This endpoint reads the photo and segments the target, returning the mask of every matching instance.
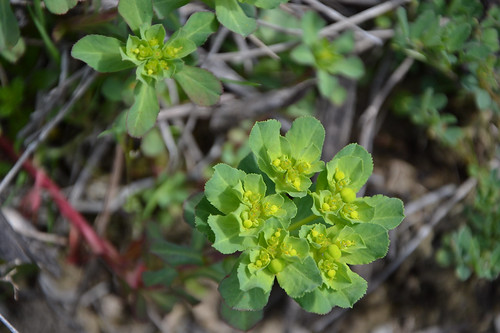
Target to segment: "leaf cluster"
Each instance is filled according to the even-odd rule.
[[[481,110],[492,109],[499,112],[498,105],[499,86],[498,79],[500,63],[496,54],[500,49],[499,35],[500,31],[500,7],[494,5],[486,11],[480,2],[470,0],[453,1],[447,6],[440,2],[424,2],[416,9],[416,17],[410,21],[406,10],[402,7],[397,10],[398,26],[393,42],[395,48],[402,51],[408,56],[425,63],[439,70],[456,82],[460,82],[461,89],[471,94],[475,97],[477,107]]]
[[[500,274],[500,245],[498,241],[500,234],[500,175],[497,168],[492,171],[476,169],[474,172],[479,181],[474,203],[465,208],[465,214],[468,223],[444,238],[443,245],[437,254],[437,261],[445,266],[454,266],[457,276],[462,280],[467,280],[474,273],[480,278],[495,280]]]
[[[275,280],[298,303],[307,311],[324,314],[328,312],[335,306],[350,307],[365,294],[367,286],[366,281],[350,269],[349,265],[367,264],[385,255],[389,246],[388,230],[395,228],[404,219],[403,206],[401,200],[380,195],[369,197],[358,197],[357,193],[366,182],[373,170],[371,155],[357,143],[346,146],[326,165],[320,160],[325,134],[324,129],[319,121],[311,117],[302,117],[295,120],[285,136],[280,135],[281,124],[275,120],[257,122],[250,133],[249,144],[252,152],[236,169],[224,164],[216,165],[211,179],[206,183],[204,195],[195,210],[195,226],[212,242],[212,246],[223,254],[241,253],[230,274],[220,283],[219,290],[227,305],[238,310],[260,310],[265,306]],[[317,173],[318,177],[315,183],[310,179]]]
[[[198,104],[206,106],[211,105],[217,102],[222,92],[222,86],[218,79],[207,70],[191,66],[185,64],[184,58],[196,51],[197,47],[203,44],[210,34],[218,30],[214,14],[207,12],[198,12],[193,14],[183,27],[179,28],[167,40],[165,27],[160,24],[152,25],[153,15],[153,7],[151,1],[143,0],[123,0],[119,2],[118,11],[135,35],[129,35],[127,41],[123,42],[117,38],[100,35],[88,35],[79,40],[72,48],[72,56],[85,62],[90,66],[100,72],[114,72],[136,67],[136,85],[134,93],[134,102],[127,114],[127,130],[130,135],[140,138],[154,126],[159,110],[159,106],[156,94],[156,85],[165,78],[172,78],[177,81],[191,99]]]
[[[364,65],[360,58],[354,55],[349,55],[354,49],[354,39],[352,31],[346,32],[337,37],[335,40],[331,41],[324,37],[320,37],[320,31],[327,23],[316,13],[312,11],[308,11],[302,17],[301,24],[303,32],[302,43],[293,50],[291,54],[292,59],[298,63],[314,67],[316,70],[318,83],[317,83],[320,94],[329,99],[334,103],[339,105],[343,103],[346,97],[346,91],[339,82],[337,76],[338,75],[357,80],[363,76],[364,72]]]

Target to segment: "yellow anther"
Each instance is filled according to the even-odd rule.
[[[352,219],[358,219],[359,217],[359,215],[357,211],[353,211],[349,214]]]
[[[247,227],[247,229],[252,227],[253,225],[252,221],[248,219],[246,220],[244,220],[243,225],[246,229]]]
[[[272,164],[274,165],[272,166],[279,167],[281,163],[281,160],[279,159],[274,159],[276,160],[273,160]]]
[[[311,229],[311,233],[312,237],[316,238],[319,234],[319,232],[313,229],[312,231]]]
[[[323,203],[322,206],[322,210],[325,211],[330,211],[330,205],[326,204],[328,203]]]
[[[147,73],[149,74],[147,75],[151,75],[155,72],[151,69],[148,69]]]
[[[132,51],[133,53],[138,54],[140,52],[139,48],[134,48]]]
[[[261,260],[256,260],[255,265],[258,267],[262,267],[263,264]]]
[[[298,255],[297,254],[297,251],[296,250],[292,248],[289,252],[289,255],[294,256]]]
[[[336,274],[336,271],[332,269],[330,270],[328,270],[327,275],[329,278],[334,278]]]
[[[276,231],[274,234],[274,238],[275,237],[279,238],[281,235],[280,231]]]

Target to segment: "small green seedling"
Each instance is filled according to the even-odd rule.
[[[339,83],[337,75],[358,80],[364,73],[364,65],[359,57],[352,55],[346,55],[354,50],[354,40],[352,32],[347,32],[339,36],[332,41],[320,36],[320,30],[327,24],[314,11],[307,11],[302,18],[303,42],[292,51],[291,55],[294,61],[298,63],[314,67],[317,71],[318,87],[320,94],[329,99],[336,104],[342,104],[346,97],[346,91]]]
[[[212,178],[206,183],[204,197],[197,206],[195,212],[197,229],[206,235],[215,249],[224,254],[241,253],[232,271],[220,284],[219,290],[226,304],[236,310],[261,310],[266,304],[275,280],[306,311],[323,314],[328,313],[335,306],[350,307],[365,294],[367,287],[366,281],[350,269],[349,265],[367,264],[386,255],[389,246],[388,230],[395,228],[404,217],[402,200],[379,195],[371,197],[361,197],[356,194],[366,182],[373,170],[372,158],[366,150],[357,144],[350,144],[343,149],[326,165],[320,160],[325,134],[324,128],[319,121],[311,117],[297,118],[285,136],[280,135],[281,124],[275,120],[256,123],[251,132],[249,142],[252,153],[242,161],[238,169],[222,164],[216,165]],[[319,173],[317,180],[314,184],[311,178]]]
[[[152,25],[153,11],[151,1],[143,0],[121,0],[118,7],[119,12],[135,35],[130,35],[125,43],[115,38],[101,35],[88,35],[79,40],[72,49],[72,56],[85,62],[90,66],[100,72],[113,72],[136,67],[136,75],[135,100],[127,115],[127,131],[131,136],[141,137],[154,126],[159,110],[159,105],[156,94],[156,84],[166,78],[172,78],[178,82],[191,100],[198,104],[206,106],[216,104],[222,92],[221,82],[207,70],[185,64],[184,58],[196,51],[217,28],[214,14],[207,12],[199,12],[192,15],[184,26],[180,28],[167,39],[165,28],[161,24]]]

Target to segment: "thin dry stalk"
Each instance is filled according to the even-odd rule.
[[[370,152],[372,151],[373,141],[377,116],[384,101],[392,90],[404,77],[413,64],[414,60],[413,58],[407,57],[399,66],[390,77],[388,81],[375,97],[370,105],[363,113],[360,119],[361,125],[360,144],[366,148]]]
[[[353,25],[358,25],[364,22],[377,17],[402,5],[405,3],[409,2],[409,0],[390,0],[378,5],[370,8],[366,10],[352,16],[343,21],[338,22],[328,26],[324,28],[320,31],[320,36],[326,37],[327,36],[332,36],[345,29]]]

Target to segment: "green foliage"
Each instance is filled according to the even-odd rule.
[[[13,48],[17,44],[20,37],[20,32],[17,20],[10,6],[9,0],[1,0],[0,3],[0,52],[4,52],[6,49]]]
[[[295,120],[285,136],[280,135],[280,122],[273,120],[256,123],[250,133],[249,144],[252,152],[236,169],[224,164],[216,165],[213,177],[205,184],[205,196],[195,208],[196,227],[211,241],[214,248],[224,254],[241,253],[231,273],[220,283],[219,290],[227,305],[234,309],[258,311],[265,306],[275,279],[288,295],[293,298],[306,310],[317,313],[327,313],[335,306],[350,307],[365,294],[367,283],[350,269],[349,265],[366,264],[384,256],[389,246],[388,230],[397,227],[404,217],[403,206],[400,200],[379,195],[374,197],[357,197],[357,193],[372,173],[373,166],[370,154],[359,145],[351,144],[344,148],[325,166],[320,159],[325,133],[319,121],[311,117],[303,117]],[[313,185],[311,178],[319,172],[317,183]],[[266,186],[271,182],[275,186]]]
[[[500,175],[498,169],[490,170],[474,170],[474,174],[479,180],[477,191],[473,204],[466,207],[465,212],[467,219],[467,225],[461,226],[459,230],[447,235],[444,239],[442,248],[437,253],[437,261],[445,266],[454,266],[458,277],[462,280],[467,280],[473,273],[480,278],[495,280],[500,274],[500,245],[498,241],[500,237]]]
[[[361,78],[364,73],[364,66],[360,58],[346,55],[354,50],[354,41],[352,32],[346,32],[339,36],[333,41],[320,37],[320,31],[326,24],[314,11],[307,11],[302,18],[303,43],[296,47],[291,53],[292,59],[301,64],[312,66],[317,70],[318,87],[319,91],[324,97],[328,98],[334,103],[338,105],[344,102],[346,95],[345,89],[340,85],[336,76],[339,75],[356,80]]]
[[[135,0],[120,0],[118,8],[119,12],[135,35],[130,35],[125,43],[116,38],[99,35],[88,35],[79,40],[72,48],[72,56],[85,62],[90,66],[100,72],[113,72],[135,67],[137,84],[134,94],[135,98],[133,105],[128,111],[127,122],[127,130],[130,135],[140,138],[154,126],[159,110],[156,89],[158,82],[166,78],[174,78],[194,102],[206,106],[216,104],[222,92],[222,87],[219,81],[213,74],[206,70],[184,65],[184,58],[196,51],[197,47],[204,43],[209,35],[216,31],[217,27],[213,13],[206,12],[194,13],[189,19],[184,26],[175,31],[169,39],[165,42],[166,32],[162,24],[151,25],[153,17],[153,6],[151,1]]]
[[[432,88],[427,88],[422,96],[414,96],[409,93],[402,92],[394,99],[394,110],[399,114],[407,116],[416,124],[427,128],[429,137],[437,140],[449,146],[455,146],[459,141],[463,134],[462,129],[456,125],[457,121],[456,117],[450,113],[443,113],[439,111],[447,105],[447,96],[441,93],[436,94]]]
[[[55,14],[64,14],[68,12],[71,8],[75,7],[78,2],[77,0],[46,0],[45,3],[49,11]]]
[[[286,0],[214,0],[215,4],[215,10],[218,21],[230,30],[243,36],[247,36],[255,31],[257,27],[257,22],[253,16],[255,15],[248,14],[256,10],[253,6],[264,9],[270,9],[278,7],[280,3],[286,2]]]
[[[500,92],[498,80],[500,61],[494,54],[500,49],[499,35],[500,27],[498,23],[500,18],[499,7],[493,6],[486,12],[479,2],[470,0],[454,1],[447,7],[441,7],[434,3],[426,3],[418,8],[417,17],[410,23],[405,8],[399,8],[397,14],[399,26],[393,41],[394,47],[407,55],[438,69],[451,78],[454,82],[459,81],[463,90],[475,97],[477,107],[481,110],[493,109],[500,112],[498,104],[498,96]],[[461,75],[457,79],[456,75]]]

